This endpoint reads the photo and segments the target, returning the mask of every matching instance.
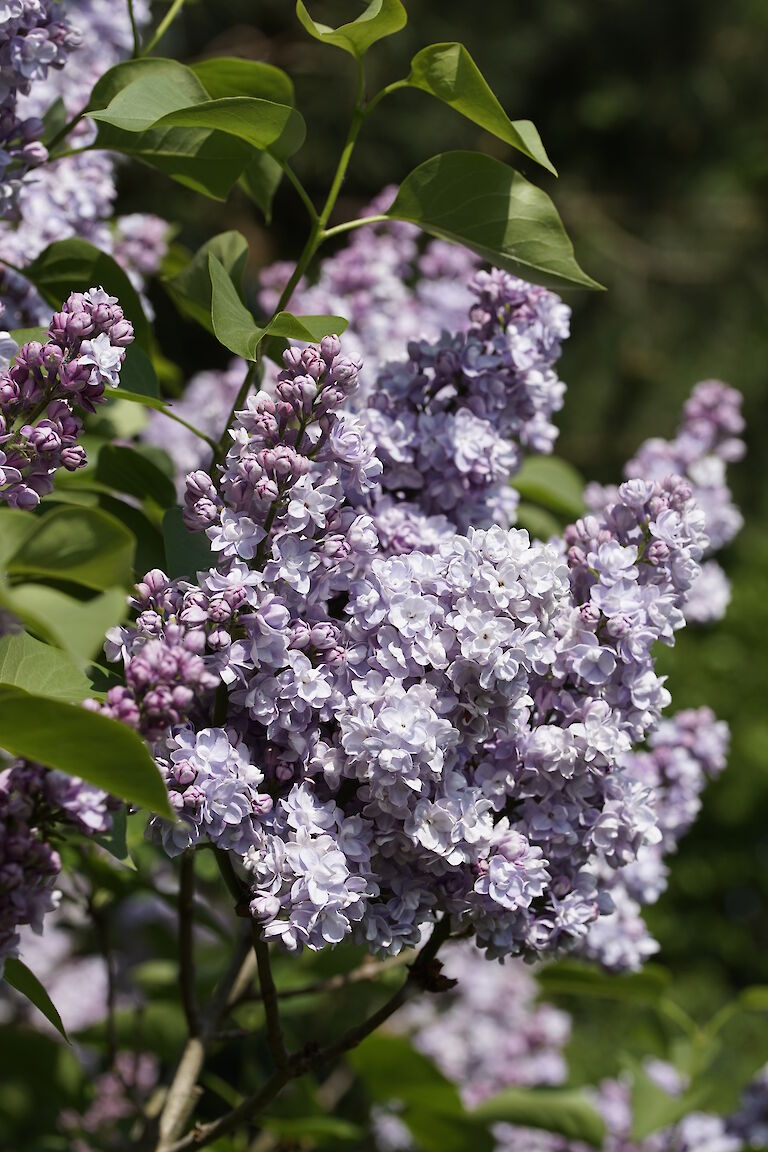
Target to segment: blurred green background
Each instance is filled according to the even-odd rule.
[[[572,294],[573,330],[560,366],[569,387],[558,450],[590,478],[610,481],[646,435],[672,435],[681,404],[697,379],[719,376],[745,393],[749,455],[731,474],[748,526],[723,559],[734,586],[734,601],[724,624],[683,636],[674,652],[663,656],[676,708],[707,703],[732,726],[730,769],[706,795],[703,814],[674,861],[669,892],[648,916],[667,963],[695,1003],[768,977],[768,655],[768,534],[765,521],[768,492],[763,435],[768,425],[768,232],[765,227],[768,181],[766,62],[768,58],[768,4],[763,0],[591,0],[489,0],[475,6],[462,0],[411,0],[408,29],[369,54],[369,91],[406,74],[411,54],[428,42],[464,41],[511,116],[534,119],[561,179],[526,172],[551,193],[567,225],[582,265],[609,289],[605,294]],[[352,96],[352,61],[307,39],[286,0],[191,0],[161,48],[185,61],[226,53],[262,59],[286,68],[296,80],[298,105],[309,123],[308,142],[294,164],[311,195],[320,200],[339,149]],[[424,158],[445,149],[478,146],[506,158],[504,147],[422,94],[397,93],[366,126],[336,213],[340,220],[354,213],[386,183],[398,180]],[[193,249],[217,230],[240,228],[251,242],[251,278],[262,263],[299,253],[307,224],[293,190],[280,189],[270,230],[236,192],[226,206],[203,200],[147,170],[131,166],[122,177],[121,207],[156,211],[182,222],[178,239]],[[200,330],[179,320],[160,288],[152,292],[165,353],[188,371],[223,363],[222,350]],[[313,15],[335,23],[358,14],[354,1],[312,5]]]

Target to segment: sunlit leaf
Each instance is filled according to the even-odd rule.
[[[15,687],[67,702],[78,703],[91,694],[91,685],[81,668],[66,652],[36,639],[24,631],[0,636],[0,686]]]
[[[585,508],[583,496],[584,481],[576,469],[561,457],[528,455],[519,472],[512,477],[511,484],[519,493],[522,499],[538,505],[557,515],[575,519],[583,515]]]
[[[412,222],[434,236],[466,246],[491,262],[536,282],[557,287],[600,287],[576,262],[572,246],[553,203],[547,195],[508,166],[489,156],[471,152],[457,151],[435,156],[418,167],[404,180],[387,215],[394,219]]]
[[[8,564],[9,575],[41,576],[78,583],[99,591],[106,587],[131,584],[135,546],[134,536],[116,518],[98,509],[67,507],[57,507],[39,519],[37,531],[25,539]]]
[[[407,13],[400,0],[371,0],[364,11],[357,19],[336,28],[314,21],[302,0],[297,0],[296,13],[299,20],[307,32],[322,43],[339,48],[360,59],[375,42],[397,32],[404,27],[407,21]]]

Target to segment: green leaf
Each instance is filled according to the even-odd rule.
[[[136,871],[136,866],[130,854],[127,842],[127,809],[122,805],[112,813],[112,823],[108,833],[94,837],[95,842],[99,844],[105,851],[132,871]]]
[[[255,154],[239,178],[239,186],[261,210],[268,225],[272,222],[272,203],[283,176],[283,168],[267,151]]]
[[[699,1109],[704,1099],[704,1089],[694,1087],[682,1094],[672,1095],[664,1091],[648,1074],[639,1062],[632,1061],[631,1067],[632,1079],[632,1126],[631,1135],[634,1140],[642,1141],[655,1132],[676,1123],[689,1113]]]
[[[57,136],[70,120],[64,100],[59,95],[47,109],[42,117],[44,128],[40,141],[47,147],[52,139]]]
[[[95,657],[102,651],[106,632],[125,618],[127,607],[125,590],[121,588],[109,588],[87,601],[77,600],[56,589],[29,582],[13,588],[6,596],[10,608],[29,624],[40,623],[34,631],[42,631],[58,645],[81,661]],[[26,686],[41,691],[40,684],[32,681]]]
[[[211,283],[211,316],[213,329],[217,339],[227,348],[247,360],[254,360],[259,345],[266,335],[309,342],[317,341],[330,334],[339,334],[345,330],[347,323],[341,316],[309,316],[297,317],[287,312],[278,313],[266,327],[259,329],[253,316],[241,301],[229,275],[214,254],[209,253],[209,271]]]
[[[135,544],[134,536],[114,517],[98,509],[79,507],[58,507],[39,519],[37,531],[26,539],[16,552],[8,566],[8,574],[43,577],[75,582],[97,590],[131,583]]]
[[[512,1087],[485,1101],[470,1113],[476,1119],[488,1124],[503,1122],[557,1133],[573,1141],[578,1141],[600,1148],[605,1137],[605,1124],[600,1114],[581,1092],[575,1090],[554,1088],[522,1088]]]
[[[294,105],[294,85],[288,74],[279,68],[266,63],[235,57],[217,57],[204,60],[191,66],[191,70],[204,87],[209,97],[216,99],[235,96],[247,96],[269,100],[288,105]]]
[[[22,544],[39,527],[39,519],[31,513],[23,510],[4,507],[0,509],[0,569],[4,568]]]
[[[129,132],[141,132],[149,128],[165,115],[187,106],[207,101],[209,97],[203,85],[191,69],[176,61],[167,58],[143,61],[130,61],[114,66],[95,86],[89,104],[89,115],[93,118]]]
[[[174,483],[142,452],[136,448],[107,444],[101,449],[95,470],[95,478],[109,487],[137,497],[143,501],[149,499],[153,500],[163,508],[169,508],[176,503],[176,492]]]
[[[166,512],[163,519],[163,534],[165,546],[166,571],[171,579],[182,577],[193,578],[198,571],[207,571],[214,563],[208,539],[204,533],[191,533],[184,524],[182,509],[174,506]]]
[[[208,256],[213,254],[221,264],[235,285],[239,296],[244,271],[249,253],[247,240],[240,232],[232,230],[215,236],[205,243],[192,257],[183,269],[173,277],[164,281],[164,285],[180,311],[206,328],[209,332],[214,333],[211,316],[211,281]]]
[[[129,803],[145,807],[169,819],[174,819],[167,797],[166,789],[156,765],[141,737],[124,724],[81,707],[2,685],[0,689],[0,745],[12,755],[23,757],[88,781]]]
[[[511,480],[511,484],[519,493],[522,499],[540,505],[556,515],[561,515],[570,519],[576,519],[584,514],[585,508],[583,496],[584,480],[573,466],[559,457],[530,455],[526,457],[521,469]]]
[[[556,287],[602,287],[578,267],[572,246],[550,197],[508,166],[489,156],[457,150],[436,156],[417,167],[403,182],[387,216],[416,224],[431,235],[466,246],[490,262],[539,283]]]
[[[47,338],[48,328],[40,326],[36,327],[24,328],[11,330],[10,335],[20,347],[29,342],[34,341],[44,343]]]
[[[140,345],[135,343],[126,350],[126,355],[120,372],[120,389],[115,397],[119,400],[123,386],[126,391],[159,398],[159,385],[156,372],[150,356]]]
[[[182,108],[165,115],[154,124],[152,128],[178,127],[216,131],[237,137],[257,150],[269,149],[277,157],[286,158],[299,149],[304,142],[306,127],[302,116],[292,107],[266,100],[248,97],[228,97],[222,99]],[[106,114],[101,112],[100,117],[105,118]]]
[[[543,995],[563,994],[594,997],[645,1004],[656,1004],[667,990],[670,982],[670,973],[658,965],[649,964],[637,973],[607,975],[595,967],[578,961],[566,960],[539,969],[537,979]]]
[[[6,960],[3,974],[6,982],[20,993],[35,1006],[64,1039],[68,1041],[68,1037],[59,1013],[41,982],[27,966],[19,959],[15,957],[10,957]]]
[[[117,297],[126,317],[133,324],[137,343],[146,349],[149,345],[150,331],[138,294],[126,274],[113,258],[87,241],[75,238],[53,242],[23,270],[23,275],[35,285],[49,304],[58,309],[72,291],[82,291],[101,286],[108,292]]]
[[[337,47],[360,59],[374,43],[401,30],[407,22],[407,13],[400,0],[371,0],[364,11],[358,18],[335,29],[313,20],[302,0],[297,0],[296,9],[297,17],[304,28],[311,36],[325,44]]]
[[[549,512],[533,504],[522,502],[518,506],[515,521],[515,526],[527,530],[532,538],[544,541],[549,540],[553,535],[559,536],[561,532],[561,522]]]
[[[283,1140],[292,1143],[302,1143],[307,1140],[318,1143],[359,1140],[364,1133],[360,1127],[343,1118],[326,1115],[316,1115],[303,1117],[262,1116],[261,1121],[264,1128],[273,1132]]]
[[[545,152],[537,130],[530,120],[512,121],[508,117],[466,48],[461,43],[440,43],[424,48],[411,61],[411,71],[406,82],[410,86],[424,91],[440,100],[474,123],[524,154],[557,176],[557,174]]]
[[[91,685],[79,666],[68,654],[25,633],[14,633],[0,637],[0,686],[33,691],[45,697],[78,704],[91,693]]]

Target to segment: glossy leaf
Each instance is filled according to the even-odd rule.
[[[97,657],[102,652],[106,631],[124,620],[127,610],[126,593],[124,588],[110,588],[86,601],[77,600],[54,588],[34,583],[25,583],[15,588],[7,596],[10,608],[27,622],[39,621],[41,626],[34,631],[42,631],[59,646],[81,660]],[[40,685],[32,681],[27,686],[41,691]]]
[[[194,129],[208,129],[237,137],[258,151],[268,149],[278,158],[286,158],[299,149],[304,142],[306,127],[302,116],[292,107],[267,100],[248,97],[229,97],[180,109],[164,116],[153,127],[175,126]]]
[[[204,87],[210,98],[215,99],[236,96],[247,96],[265,99],[288,105],[294,105],[294,85],[288,74],[281,69],[267,63],[236,57],[215,57],[193,64],[191,70]]]
[[[173,818],[165,787],[157,767],[139,734],[120,722],[77,706],[3,685],[0,689],[0,745],[12,755],[21,756],[86,780],[127,802],[147,808],[168,818]]]
[[[17,957],[8,957],[5,962],[3,975],[6,982],[35,1006],[64,1039],[69,1040],[60,1015],[49,995],[40,981],[30,969]]]
[[[112,257],[89,242],[78,237],[53,242],[29,264],[25,266],[23,275],[36,286],[41,294],[57,311],[72,291],[83,291],[100,286],[118,299],[126,317],[133,324],[137,343],[145,348],[149,345],[150,331],[138,294],[124,271]]]
[[[583,496],[584,480],[573,466],[559,457],[530,455],[525,460],[519,472],[512,477],[511,484],[524,500],[532,502],[556,514],[575,520],[585,512],[585,506]]]
[[[9,563],[8,572],[13,575],[45,577],[74,582],[99,591],[106,587],[131,584],[135,544],[133,535],[114,517],[98,509],[59,506],[38,520],[38,530],[24,541]]]
[[[510,120],[466,48],[460,43],[442,43],[432,45],[420,51],[411,61],[411,71],[406,82],[409,86],[425,91],[451,107],[474,123],[524,154],[556,175],[555,170],[546,154],[537,130],[530,120],[514,121]]]
[[[77,663],[66,653],[34,638],[26,632],[9,634],[0,638],[0,687],[13,687],[35,692],[46,697],[74,703],[78,703],[91,694],[91,684]]]
[[[198,571],[207,571],[214,563],[214,559],[207,536],[203,533],[191,533],[184,524],[181,507],[172,507],[166,512],[163,519],[163,534],[165,546],[165,570],[172,579],[181,577],[193,578]]]
[[[401,30],[407,22],[407,13],[400,0],[371,0],[364,11],[358,18],[335,29],[313,20],[302,0],[297,0],[296,13],[299,20],[307,32],[322,43],[339,48],[360,59],[374,43]]]
[[[208,258],[212,253],[224,268],[235,285],[239,294],[243,274],[248,258],[248,242],[239,231],[228,231],[215,236],[204,244],[193,256],[182,270],[164,283],[180,311],[203,326],[213,334],[211,314],[211,280]]]
[[[572,246],[550,197],[508,166],[489,156],[471,152],[457,151],[435,156],[418,167],[403,182],[387,215],[391,218],[413,222],[432,235],[468,247],[487,260],[536,282],[557,287],[600,287],[576,262]]]
[[[600,1114],[581,1092],[567,1089],[549,1088],[523,1088],[511,1087],[485,1101],[470,1113],[473,1117],[487,1124],[508,1123],[542,1130],[560,1134],[571,1140],[585,1143],[598,1148],[602,1147],[605,1136],[605,1124]]]
[[[255,359],[259,344],[267,336],[310,342],[317,341],[330,334],[339,334],[345,330],[347,323],[341,316],[307,316],[297,317],[287,312],[281,312],[264,328],[259,328],[253,316],[240,299],[234,284],[219,260],[211,253],[209,257],[209,270],[212,289],[211,298],[211,314],[213,329],[218,340],[231,351],[247,360]]]
[[[101,449],[95,470],[95,478],[109,487],[137,497],[142,500],[152,500],[163,508],[171,507],[176,501],[176,492],[174,483],[158,466],[141,451],[132,447],[107,444]]]

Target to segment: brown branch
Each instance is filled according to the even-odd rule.
[[[180,867],[181,867],[178,897],[178,942],[179,950],[181,998],[190,1037],[199,1035],[200,1028],[196,994],[196,975],[194,949],[195,873],[194,852],[188,851],[181,856]]]
[[[262,1000],[265,1012],[268,1045],[277,1069],[285,1068],[288,1063],[288,1055],[282,1031],[278,1001],[278,996],[271,968],[269,947],[262,935],[260,927],[256,921],[251,919],[251,930],[253,947],[256,958]]]
[[[163,1152],[187,1152],[205,1147],[258,1116],[279,1094],[288,1083],[321,1064],[335,1060],[346,1052],[356,1047],[399,1009],[404,1003],[421,990],[438,991],[444,984],[435,961],[438,950],[450,934],[450,920],[446,917],[435,926],[431,936],[410,967],[407,978],[395,994],[367,1019],[349,1030],[335,1042],[323,1048],[308,1047],[288,1057],[285,1065],[277,1069],[257,1093],[246,1098],[236,1107],[216,1121],[196,1127],[181,1139],[163,1148]]]

